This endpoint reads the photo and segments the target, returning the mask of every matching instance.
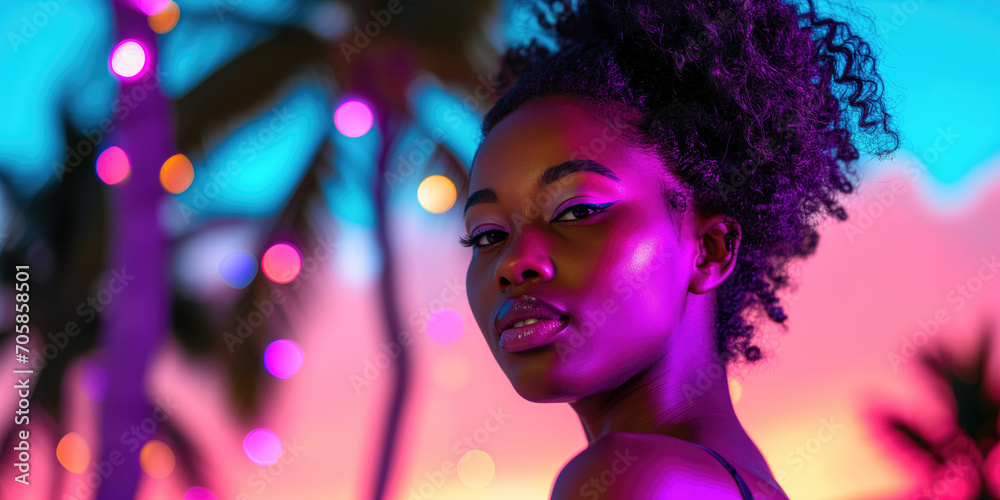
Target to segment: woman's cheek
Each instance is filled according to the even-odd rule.
[[[613,286],[613,290],[617,296],[621,297],[622,300],[627,300],[631,297],[633,293],[632,288],[624,279],[618,278]]]

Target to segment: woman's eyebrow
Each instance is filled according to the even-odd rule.
[[[498,203],[499,199],[498,196],[494,190],[489,188],[478,190],[470,195],[467,201],[463,212],[463,216],[467,213],[470,208],[478,204],[489,203]]]
[[[598,162],[588,159],[578,159],[567,161],[547,168],[538,179],[537,186],[543,188],[572,173],[588,171],[604,176],[617,182],[621,182],[616,174],[608,167]],[[465,205],[463,216],[473,206],[484,203],[499,203],[499,197],[493,189],[485,188],[476,191],[470,195]]]

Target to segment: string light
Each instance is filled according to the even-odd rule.
[[[453,182],[446,177],[439,175],[431,175],[423,180],[418,187],[417,194],[419,204],[426,210],[431,213],[437,214],[445,212],[453,206],[457,197],[457,191]]]
[[[290,244],[286,243],[279,243],[270,247],[264,254],[261,260],[261,266],[265,275],[271,280],[280,284],[291,282],[297,277],[301,269],[302,262],[301,255],[297,248]]]
[[[353,138],[362,136],[372,129],[374,121],[374,115],[372,109],[366,104],[358,100],[347,100],[338,107],[334,115],[334,123],[338,131],[344,135]]]
[[[128,39],[122,41],[113,49],[110,60],[110,67],[113,72],[119,76],[125,78],[132,78],[137,76],[146,67],[146,54],[141,44],[134,40]]]
[[[96,162],[95,169],[99,178],[108,185],[113,185],[122,181],[129,175],[130,169],[129,159],[124,150],[116,146],[107,149],[100,154]]]

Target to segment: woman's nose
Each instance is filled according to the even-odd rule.
[[[529,280],[533,279],[543,282],[551,280],[554,275],[554,267],[548,249],[541,236],[525,231],[518,235],[509,245],[497,266],[495,281],[500,291],[505,292],[511,287],[520,285]]]

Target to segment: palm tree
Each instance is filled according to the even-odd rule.
[[[990,376],[992,338],[996,334],[988,321],[982,326],[978,344],[971,359],[961,359],[949,353],[940,345],[930,345],[917,354],[920,369],[930,375],[942,397],[942,403],[951,409],[953,418],[946,428],[929,430],[914,423],[909,415],[922,413],[921,408],[877,409],[876,427],[887,435],[897,455],[919,464],[928,471],[923,484],[915,494],[920,498],[975,499],[1000,499],[1000,452],[998,430],[1000,423],[1000,395],[997,381]]]
[[[254,301],[270,293],[270,282],[256,278],[227,311],[186,297],[168,270],[169,252],[194,237],[235,223],[259,226],[263,243],[283,237],[314,243],[320,230],[311,222],[317,202],[329,207],[323,186],[330,179],[348,182],[333,160],[337,147],[328,138],[306,145],[305,168],[294,170],[293,190],[273,211],[250,218],[239,213],[195,215],[195,222],[165,233],[162,223],[162,200],[168,196],[158,182],[159,165],[177,151],[194,160],[196,180],[213,174],[208,158],[217,145],[240,130],[242,121],[274,106],[278,91],[303,78],[319,81],[332,102],[345,93],[363,97],[374,109],[381,139],[366,201],[375,210],[375,232],[383,266],[379,283],[386,339],[397,340],[403,329],[395,298],[398,294],[390,239],[386,229],[389,191],[386,174],[398,135],[425,122],[406,97],[409,86],[424,69],[449,85],[472,89],[486,76],[495,56],[483,33],[484,21],[497,9],[495,0],[466,1],[426,0],[395,15],[359,54],[346,58],[342,43],[353,43],[356,32],[349,27],[330,39],[309,28],[322,1],[283,2],[281,17],[251,12],[234,2],[216,2],[210,10],[182,12],[182,23],[208,28],[227,26],[254,33],[252,40],[229,51],[232,55],[180,86],[165,81],[134,107],[103,146],[113,143],[128,151],[132,165],[131,177],[120,185],[106,187],[95,179],[91,170],[97,150],[53,188],[32,198],[18,199],[11,207],[16,238],[3,246],[4,262],[32,262],[48,256],[52,271],[32,300],[39,332],[57,331],[76,314],[75,307],[107,268],[134,274],[127,293],[121,295],[42,371],[36,387],[36,402],[60,422],[61,384],[66,366],[95,347],[101,346],[109,385],[101,416],[102,460],[119,447],[122,432],[151,414],[151,406],[143,384],[150,360],[169,330],[190,353],[207,356],[226,368],[233,405],[241,416],[253,416],[259,403],[260,358],[268,335],[263,331],[232,352],[218,334],[251,310]],[[385,498],[392,475],[398,428],[405,412],[410,362],[405,350],[395,359],[393,400],[385,417],[371,498]],[[132,38],[143,44],[151,61],[169,62],[172,55],[163,46],[190,42],[153,34],[132,0],[112,0],[117,39]],[[161,427],[177,456],[178,471],[195,484],[204,484],[196,466],[203,452],[169,419]],[[133,498],[140,476],[138,460],[129,460],[100,484],[98,499]],[[463,155],[445,143],[435,145],[432,164],[461,186],[466,184],[467,168]],[[388,9],[386,0],[355,0],[343,3],[354,15],[353,24],[364,27],[369,12]],[[261,328],[289,329],[291,323],[280,314]],[[120,95],[130,93],[139,82],[121,82]],[[82,136],[67,125],[69,145],[80,141]],[[7,193],[15,192],[12,182],[0,177]],[[260,256],[264,248],[249,249]]]

